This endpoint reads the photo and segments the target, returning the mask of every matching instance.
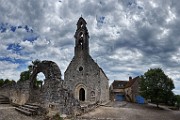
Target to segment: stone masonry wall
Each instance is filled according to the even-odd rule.
[[[78,85],[82,85],[82,89],[84,85],[85,86],[86,96],[86,102],[103,102],[108,100],[109,98],[108,80],[104,73],[104,72],[101,71],[99,67],[89,55],[83,55],[83,53],[82,52],[79,58],[79,56],[75,56],[68,67],[65,73],[65,81],[68,88],[74,92],[73,94],[77,100],[78,98],[79,100],[78,96],[79,92]],[[84,70],[79,71],[80,67],[84,68],[82,69]],[[100,99],[101,98],[103,99]]]
[[[29,81],[22,81],[24,82],[20,82],[12,84],[8,84],[0,88],[0,95],[3,95],[9,98],[12,103],[20,104],[21,105],[27,102],[27,101],[29,97]]]
[[[101,68],[100,70],[100,75],[101,81],[100,79],[101,85],[101,95],[100,100],[102,103],[105,102],[109,101],[109,80],[105,74],[102,70]]]

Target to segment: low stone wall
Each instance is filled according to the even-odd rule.
[[[17,104],[21,105],[26,103],[29,97],[29,81],[24,81],[20,82],[11,84],[7,84],[1,87],[0,90],[0,95],[3,95],[9,98],[11,102]]]

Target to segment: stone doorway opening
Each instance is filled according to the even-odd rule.
[[[79,100],[81,101],[85,101],[85,91],[82,87],[79,91]]]
[[[37,82],[36,83],[39,88],[43,88],[41,87],[44,85],[45,79],[45,75],[41,72],[39,73],[38,73],[36,78]]]
[[[75,88],[74,92],[74,96],[78,101],[85,102],[87,101],[87,87],[83,84],[78,84]]]

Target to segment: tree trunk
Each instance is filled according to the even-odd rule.
[[[157,101],[156,106],[157,104],[157,108],[159,108],[159,103]]]

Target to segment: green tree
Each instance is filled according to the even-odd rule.
[[[174,89],[174,85],[172,79],[171,79],[166,75],[165,74],[162,69],[158,68],[153,68],[155,69],[150,69],[146,72],[145,72],[143,76],[141,76],[140,89],[142,97],[143,95],[146,99],[150,99],[151,101],[156,103],[157,106],[157,108],[160,102],[167,103],[172,99],[174,95],[173,94],[172,90]]]
[[[175,95],[176,106],[178,109],[179,111],[180,105],[180,95]]]
[[[5,79],[4,84],[10,84],[12,82],[8,79]]]
[[[32,73],[28,70],[29,71],[25,71],[21,72],[19,81],[24,81],[29,79],[30,77],[30,73]]]
[[[7,79],[3,80],[5,79],[0,79],[0,87],[6,84],[11,84],[16,83],[15,80],[11,80]]]
[[[29,79],[30,77],[31,71],[32,73],[33,65],[29,65],[28,68],[28,70],[26,71],[21,72],[19,81],[24,81]],[[32,63],[33,63],[33,62],[32,61]]]
[[[19,81],[23,81],[28,80],[30,79],[31,73],[32,72],[34,67],[36,67],[40,62],[41,64],[41,61],[37,59],[34,61],[32,61],[32,65],[30,65],[28,66],[28,70],[26,71],[21,72]],[[38,81],[36,77],[33,84],[34,89],[35,88],[37,88],[41,87],[42,83],[43,82],[39,80]]]
[[[4,82],[4,80],[2,79],[0,79],[0,87],[3,86]]]

